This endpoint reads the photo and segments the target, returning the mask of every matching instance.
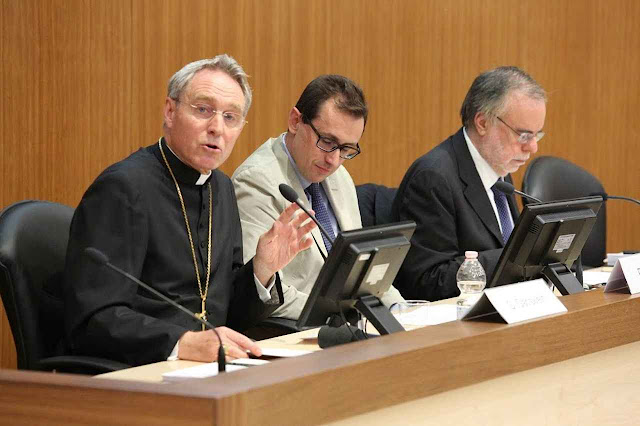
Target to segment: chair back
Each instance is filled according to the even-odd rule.
[[[523,177],[522,191],[544,201],[552,201],[583,197],[598,193],[605,193],[604,187],[598,179],[586,170],[565,159],[549,156],[542,156],[534,159],[528,166]],[[594,267],[601,266],[606,255],[606,203],[600,209],[594,226],[582,252],[582,264]],[[523,199],[523,203],[527,204],[527,200]]]
[[[61,350],[64,336],[62,286],[62,282],[70,225],[74,210],[67,206],[52,202],[31,200],[15,203],[5,208],[0,214],[0,293],[15,341],[19,369],[37,370],[39,359],[55,355]]]
[[[393,222],[392,213],[392,205],[398,188],[393,188],[371,183],[361,185],[357,185],[356,190],[361,218],[363,227],[386,224]]]

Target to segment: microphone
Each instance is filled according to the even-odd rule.
[[[507,182],[500,180],[498,180],[494,186],[500,191],[508,195],[515,193],[531,201],[542,203],[542,201],[537,198],[515,189],[513,185]]]
[[[620,196],[609,195],[605,192],[599,192],[597,193],[593,193],[589,195],[592,196],[601,196],[605,202],[609,199],[623,200],[630,201],[639,205],[640,205],[640,201],[636,199],[628,197]]]
[[[117,272],[152,293],[159,298],[165,301],[211,329],[216,335],[220,343],[218,351],[218,371],[221,373],[226,371],[226,359],[221,337],[213,325],[198,316],[181,305],[177,303],[142,281],[112,264],[106,254],[95,248],[89,247],[85,249],[85,254],[94,262],[101,266],[106,266]]]
[[[298,194],[296,192],[292,187],[283,183],[279,185],[279,189],[281,193],[285,199],[292,203],[296,203],[316,224],[324,236],[333,244],[335,239],[331,237],[324,228],[310,212],[300,203]]]
[[[354,341],[366,339],[367,337],[364,332],[347,324],[341,326],[327,325],[321,327],[318,334],[318,343],[321,348],[329,347]],[[333,244],[334,240],[327,232],[324,228],[316,219],[302,204],[299,200],[299,196],[293,188],[284,183],[279,185],[279,190],[286,200],[292,203],[296,203],[316,224],[325,237]],[[326,261],[324,254],[320,251],[324,260]]]

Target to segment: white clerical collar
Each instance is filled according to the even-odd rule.
[[[500,177],[489,164],[481,155],[469,137],[464,126],[463,128],[463,134],[473,161],[480,177],[485,190],[489,190],[497,182]]]
[[[200,174],[200,176],[198,179],[195,183],[195,185],[197,185],[201,186],[205,184],[207,180],[211,175],[213,171],[209,171],[209,173],[207,174]],[[182,163],[186,165],[186,164],[171,148],[165,141],[165,146],[172,152],[175,157],[179,159]]]
[[[282,137],[282,144],[285,151],[291,163],[302,186],[302,188],[306,190],[312,183],[303,177],[298,168],[295,162],[286,145],[286,136],[287,132],[285,132],[281,135]]]

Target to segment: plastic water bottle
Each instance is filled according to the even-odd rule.
[[[461,293],[459,300],[457,302],[457,315],[458,319],[465,315],[472,306],[476,303],[480,296],[486,285],[486,274],[481,264],[477,258],[479,254],[475,251],[465,251],[465,259],[458,270],[456,277],[458,287]]]

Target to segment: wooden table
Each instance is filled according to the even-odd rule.
[[[162,374],[168,372],[200,365],[204,363],[192,361],[177,360],[160,362],[99,375],[95,378],[106,379],[140,381],[154,383],[162,383]],[[322,349],[317,345],[317,340],[318,328],[301,332],[277,337],[258,342],[262,348],[282,348],[298,350],[318,351]],[[283,360],[276,360],[279,362]]]
[[[601,424],[610,421],[634,423],[639,410],[640,376],[636,367],[640,346],[640,296],[607,293],[597,290],[560,298],[569,312],[513,325],[484,322],[453,322],[336,347],[306,355],[207,379],[171,384],[152,383],[5,370],[0,372],[0,418],[15,424],[115,424],[315,424],[339,421],[346,423],[424,423],[428,421],[464,424],[526,424],[529,415],[535,424]]]

